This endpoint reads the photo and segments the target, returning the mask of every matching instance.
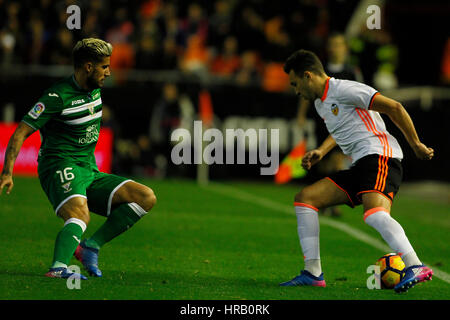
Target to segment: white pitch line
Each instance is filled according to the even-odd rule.
[[[242,190],[216,183],[210,183],[204,189],[254,204],[273,210],[291,215],[296,214],[292,206],[283,204],[261,197],[254,195]],[[389,252],[392,250],[385,243],[345,223],[323,216],[320,216],[320,223],[334,228],[348,234],[353,237],[383,252]],[[422,262],[433,269],[433,275],[438,278],[450,284],[450,274],[447,273],[437,268],[432,266],[425,262]]]

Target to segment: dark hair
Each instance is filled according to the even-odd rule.
[[[104,57],[111,56],[112,52],[112,46],[111,44],[100,39],[92,38],[86,38],[77,42],[73,50],[73,59],[74,67],[77,68],[81,67],[85,62],[90,62],[97,63],[101,61]]]
[[[299,76],[303,76],[305,71],[309,71],[314,73],[320,75],[325,73],[323,66],[316,54],[311,51],[302,49],[293,53],[286,61],[284,65],[284,71],[288,74],[292,70]]]

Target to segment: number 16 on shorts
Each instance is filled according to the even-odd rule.
[[[70,185],[72,180],[76,177],[75,176],[71,170],[74,168],[70,167],[67,167],[62,170],[57,170],[56,173],[57,174],[59,175],[62,185],[62,186],[65,190],[64,193],[70,192],[72,189]]]

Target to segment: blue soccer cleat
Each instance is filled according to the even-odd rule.
[[[70,277],[82,279],[80,280],[87,280],[87,277],[81,274],[75,273],[76,272],[71,272],[65,267],[60,267],[56,268],[50,268],[48,272],[44,275],[52,278],[61,278],[66,279]]]
[[[98,277],[102,277],[102,273],[98,266],[98,256],[99,250],[92,248],[87,247],[83,240],[80,244],[75,251],[74,255],[83,265],[90,275]]]
[[[421,282],[426,282],[424,281],[432,280],[433,270],[428,267],[424,265],[414,265],[405,269],[401,280],[394,288],[395,292],[399,293],[408,291],[412,287]]]
[[[322,272],[319,277],[317,277],[313,275],[309,272],[305,270],[302,270],[300,275],[297,276],[291,280],[286,282],[280,283],[280,286],[309,286],[326,287],[326,284]]]

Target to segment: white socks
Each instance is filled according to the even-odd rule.
[[[296,202],[294,203],[297,219],[297,229],[301,247],[304,256],[305,266],[305,270],[318,277],[322,273],[320,259],[319,234],[319,228],[318,209],[310,205],[302,203]]]
[[[305,265],[304,269],[308,271],[313,275],[317,277],[322,273],[320,257],[319,234],[319,226],[318,209],[310,205],[298,202],[294,202],[297,219],[297,229],[301,247],[303,253]],[[418,265],[422,264],[411,245],[401,225],[394,219],[390,215],[388,211],[380,206],[369,210],[365,212],[364,217],[365,222],[377,230],[393,251],[400,255],[406,266]]]
[[[393,251],[400,255],[407,268],[412,265],[420,265],[422,264],[418,258],[407,237],[401,225],[394,219],[390,215],[386,209],[382,207],[376,207],[365,212],[364,217],[365,222],[377,230]]]

